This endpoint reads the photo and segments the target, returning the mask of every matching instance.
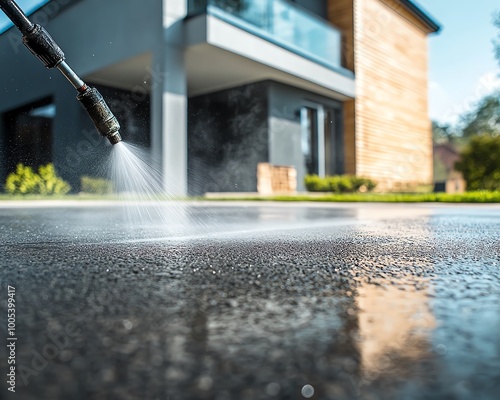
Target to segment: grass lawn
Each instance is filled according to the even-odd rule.
[[[324,202],[374,202],[397,203],[443,202],[444,203],[500,203],[500,191],[495,192],[469,192],[461,194],[433,193],[356,193],[348,194],[316,193],[295,195],[263,196],[247,196],[243,193],[239,196],[225,198],[223,197],[206,199],[216,201],[233,201],[237,200],[260,201],[276,201],[293,202],[301,201]]]
[[[56,195],[45,196],[41,195],[13,195],[2,193],[0,196],[0,201],[22,201],[45,200],[43,201],[52,200],[112,200],[116,200],[119,198],[115,195],[108,195],[86,194],[78,194]]]
[[[203,200],[208,201],[265,201],[288,202],[372,202],[395,203],[414,203],[431,202],[454,203],[500,203],[500,191],[494,192],[469,192],[461,194],[431,193],[358,193],[344,194],[322,193],[307,193],[295,195],[259,196],[253,194],[249,195],[242,192],[240,196],[235,194],[224,198],[222,193],[220,197],[201,198],[203,197],[181,198],[162,197],[157,195],[151,195],[151,201],[172,200],[195,201]],[[78,194],[48,196],[34,195],[18,195],[0,194],[0,201],[52,200],[85,201],[97,201],[101,200],[105,201],[124,200],[116,195]],[[143,198],[137,200],[146,200]]]
[[[184,201],[205,200],[201,197],[172,197],[154,194],[139,196],[129,196],[125,197],[115,194],[96,194],[84,193],[60,195],[50,195],[46,196],[40,195],[13,195],[2,193],[0,193],[0,202],[5,201],[49,201],[53,200],[62,201],[149,201],[153,202],[156,201]]]

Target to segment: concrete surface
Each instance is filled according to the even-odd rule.
[[[17,381],[16,394],[11,396],[2,378],[0,397],[26,400],[185,399],[498,399],[500,388],[500,208],[496,206],[272,204],[229,203],[124,207],[117,203],[77,203],[37,206],[41,203],[0,204],[0,265],[1,295],[0,326],[5,335],[7,323],[7,284],[16,288]],[[6,346],[0,349],[1,372],[7,374]]]

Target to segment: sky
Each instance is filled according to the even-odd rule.
[[[28,14],[32,12],[33,10],[38,8],[42,5],[48,2],[50,0],[16,0],[16,2],[24,12]],[[11,25],[10,22],[4,14],[0,10],[0,32],[3,32],[5,28],[7,25]]]
[[[500,9],[500,0],[413,0],[441,24],[443,28],[440,33],[430,36],[429,41],[430,55],[429,66],[429,109],[431,118],[439,122],[455,124],[459,119],[460,115],[472,109],[481,98],[496,89],[500,89],[500,63],[495,60],[493,49],[493,39],[498,35],[498,30],[493,26],[492,19],[493,12]],[[47,2],[47,0],[18,0],[19,5],[27,12],[33,9],[37,4]],[[0,11],[0,32],[8,21]]]
[[[500,88],[500,63],[495,59],[493,41],[500,31],[494,27],[492,14],[496,10],[500,11],[500,0],[414,0],[426,11],[442,25],[442,31],[436,35],[430,36],[429,41],[430,52],[429,73],[429,90],[430,112],[431,118],[442,123],[456,123],[459,115],[472,109],[482,97],[495,90]]]

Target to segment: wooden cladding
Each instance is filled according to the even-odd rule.
[[[330,0],[328,3],[328,14],[330,21],[338,27],[342,32],[342,66],[354,72],[354,29],[353,0]]]
[[[329,0],[329,14],[331,21],[341,29],[347,43],[352,40],[353,69],[356,76],[356,100],[344,103],[344,122],[346,158],[346,171],[378,180],[380,189],[387,190],[432,182],[432,144],[431,125],[428,113],[428,55],[427,40],[428,28],[404,8],[398,0]],[[350,55],[345,58],[349,67]]]

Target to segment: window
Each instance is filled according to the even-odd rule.
[[[13,171],[18,163],[22,163],[28,166],[35,168],[52,162],[52,134],[53,120],[56,113],[56,109],[51,99],[47,99],[30,105],[4,114],[6,157],[4,160],[4,167],[7,172]]]

